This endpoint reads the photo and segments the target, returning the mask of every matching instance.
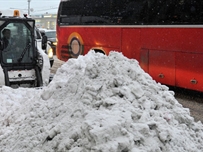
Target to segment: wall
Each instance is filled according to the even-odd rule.
[[[53,29],[51,30],[56,29],[56,20],[57,14],[44,14],[42,15],[34,15],[30,16],[34,19],[35,19],[36,23],[35,23],[38,28]]]

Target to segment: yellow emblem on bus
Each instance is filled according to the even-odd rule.
[[[71,56],[71,57],[76,58],[80,55],[82,55],[84,51],[84,43],[82,38],[78,33],[74,32],[69,36],[68,40],[68,44],[69,52]]]

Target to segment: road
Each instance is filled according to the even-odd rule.
[[[55,74],[57,70],[64,62],[56,58],[58,57],[54,56],[54,62],[52,67],[51,68],[51,73]]]
[[[203,93],[192,91],[182,89],[178,88],[169,88],[175,92],[175,97],[178,101],[180,103],[184,106],[182,107],[188,108],[190,109],[190,113],[193,118],[194,116],[195,121],[199,121],[203,122]],[[57,59],[55,55],[54,57],[55,61],[51,69],[51,73],[55,73],[56,71],[64,62]]]
[[[178,88],[176,89],[174,89],[175,94],[175,98],[184,106],[182,107],[189,108],[190,110],[191,116],[193,116],[195,120],[195,121],[199,121],[203,122],[203,93],[198,92],[194,91],[187,90]]]

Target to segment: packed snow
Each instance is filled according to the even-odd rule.
[[[47,86],[41,89],[27,88],[22,88],[14,89],[4,86],[0,90],[0,151],[3,152],[100,152],[203,152],[203,126],[201,122],[195,122],[193,117],[191,117],[189,109],[183,107],[174,97],[174,92],[169,90],[166,86],[156,82],[146,73],[140,67],[136,60],[127,58],[120,53],[112,51],[108,56],[90,51],[87,55],[81,56],[77,59],[71,59],[62,65],[57,71],[51,83]]]

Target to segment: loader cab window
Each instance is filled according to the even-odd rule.
[[[33,45],[32,41],[31,30],[23,23],[10,23],[5,26],[5,27],[1,29],[0,33],[1,35],[1,39],[3,42],[2,56],[2,60],[5,64],[18,63],[29,63],[33,61],[33,49],[32,45]]]

